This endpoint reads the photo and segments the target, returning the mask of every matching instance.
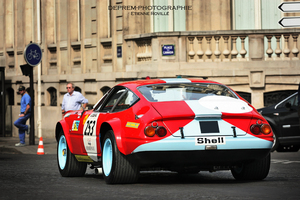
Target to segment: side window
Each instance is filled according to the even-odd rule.
[[[296,96],[292,97],[293,100],[290,102],[292,106],[297,106],[298,102],[298,97],[297,99],[298,95],[294,95]]]
[[[124,95],[122,97],[114,109],[113,112],[117,112],[128,109],[129,108],[138,100],[138,97],[131,91],[129,91]]]
[[[110,96],[108,100],[104,105],[101,110],[101,111],[105,112],[110,111],[121,96],[123,94],[127,91],[125,88],[121,88],[116,90],[110,95]]]
[[[283,102],[278,106],[280,108],[285,107],[286,103],[289,103],[293,106],[297,106],[297,95],[294,95],[294,96]]]

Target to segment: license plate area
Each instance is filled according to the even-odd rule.
[[[220,133],[218,122],[219,121],[199,121],[200,129],[200,130],[202,134],[205,133]]]
[[[195,138],[195,145],[224,145],[226,144],[226,140],[225,137],[221,136],[219,137],[199,137]]]

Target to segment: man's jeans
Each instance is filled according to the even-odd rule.
[[[27,113],[25,116],[21,117],[18,118],[14,123],[15,126],[19,129],[19,133],[20,143],[25,144],[25,131],[29,130],[28,129],[28,125],[26,125],[26,122],[31,115],[31,113]]]

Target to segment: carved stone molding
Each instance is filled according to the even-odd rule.
[[[264,88],[265,86],[265,72],[263,71],[250,71],[249,76],[249,83],[251,88]]]

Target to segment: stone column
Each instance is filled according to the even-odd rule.
[[[263,91],[265,90],[262,89],[252,89],[251,102],[251,103],[256,109],[264,107],[264,95]]]

